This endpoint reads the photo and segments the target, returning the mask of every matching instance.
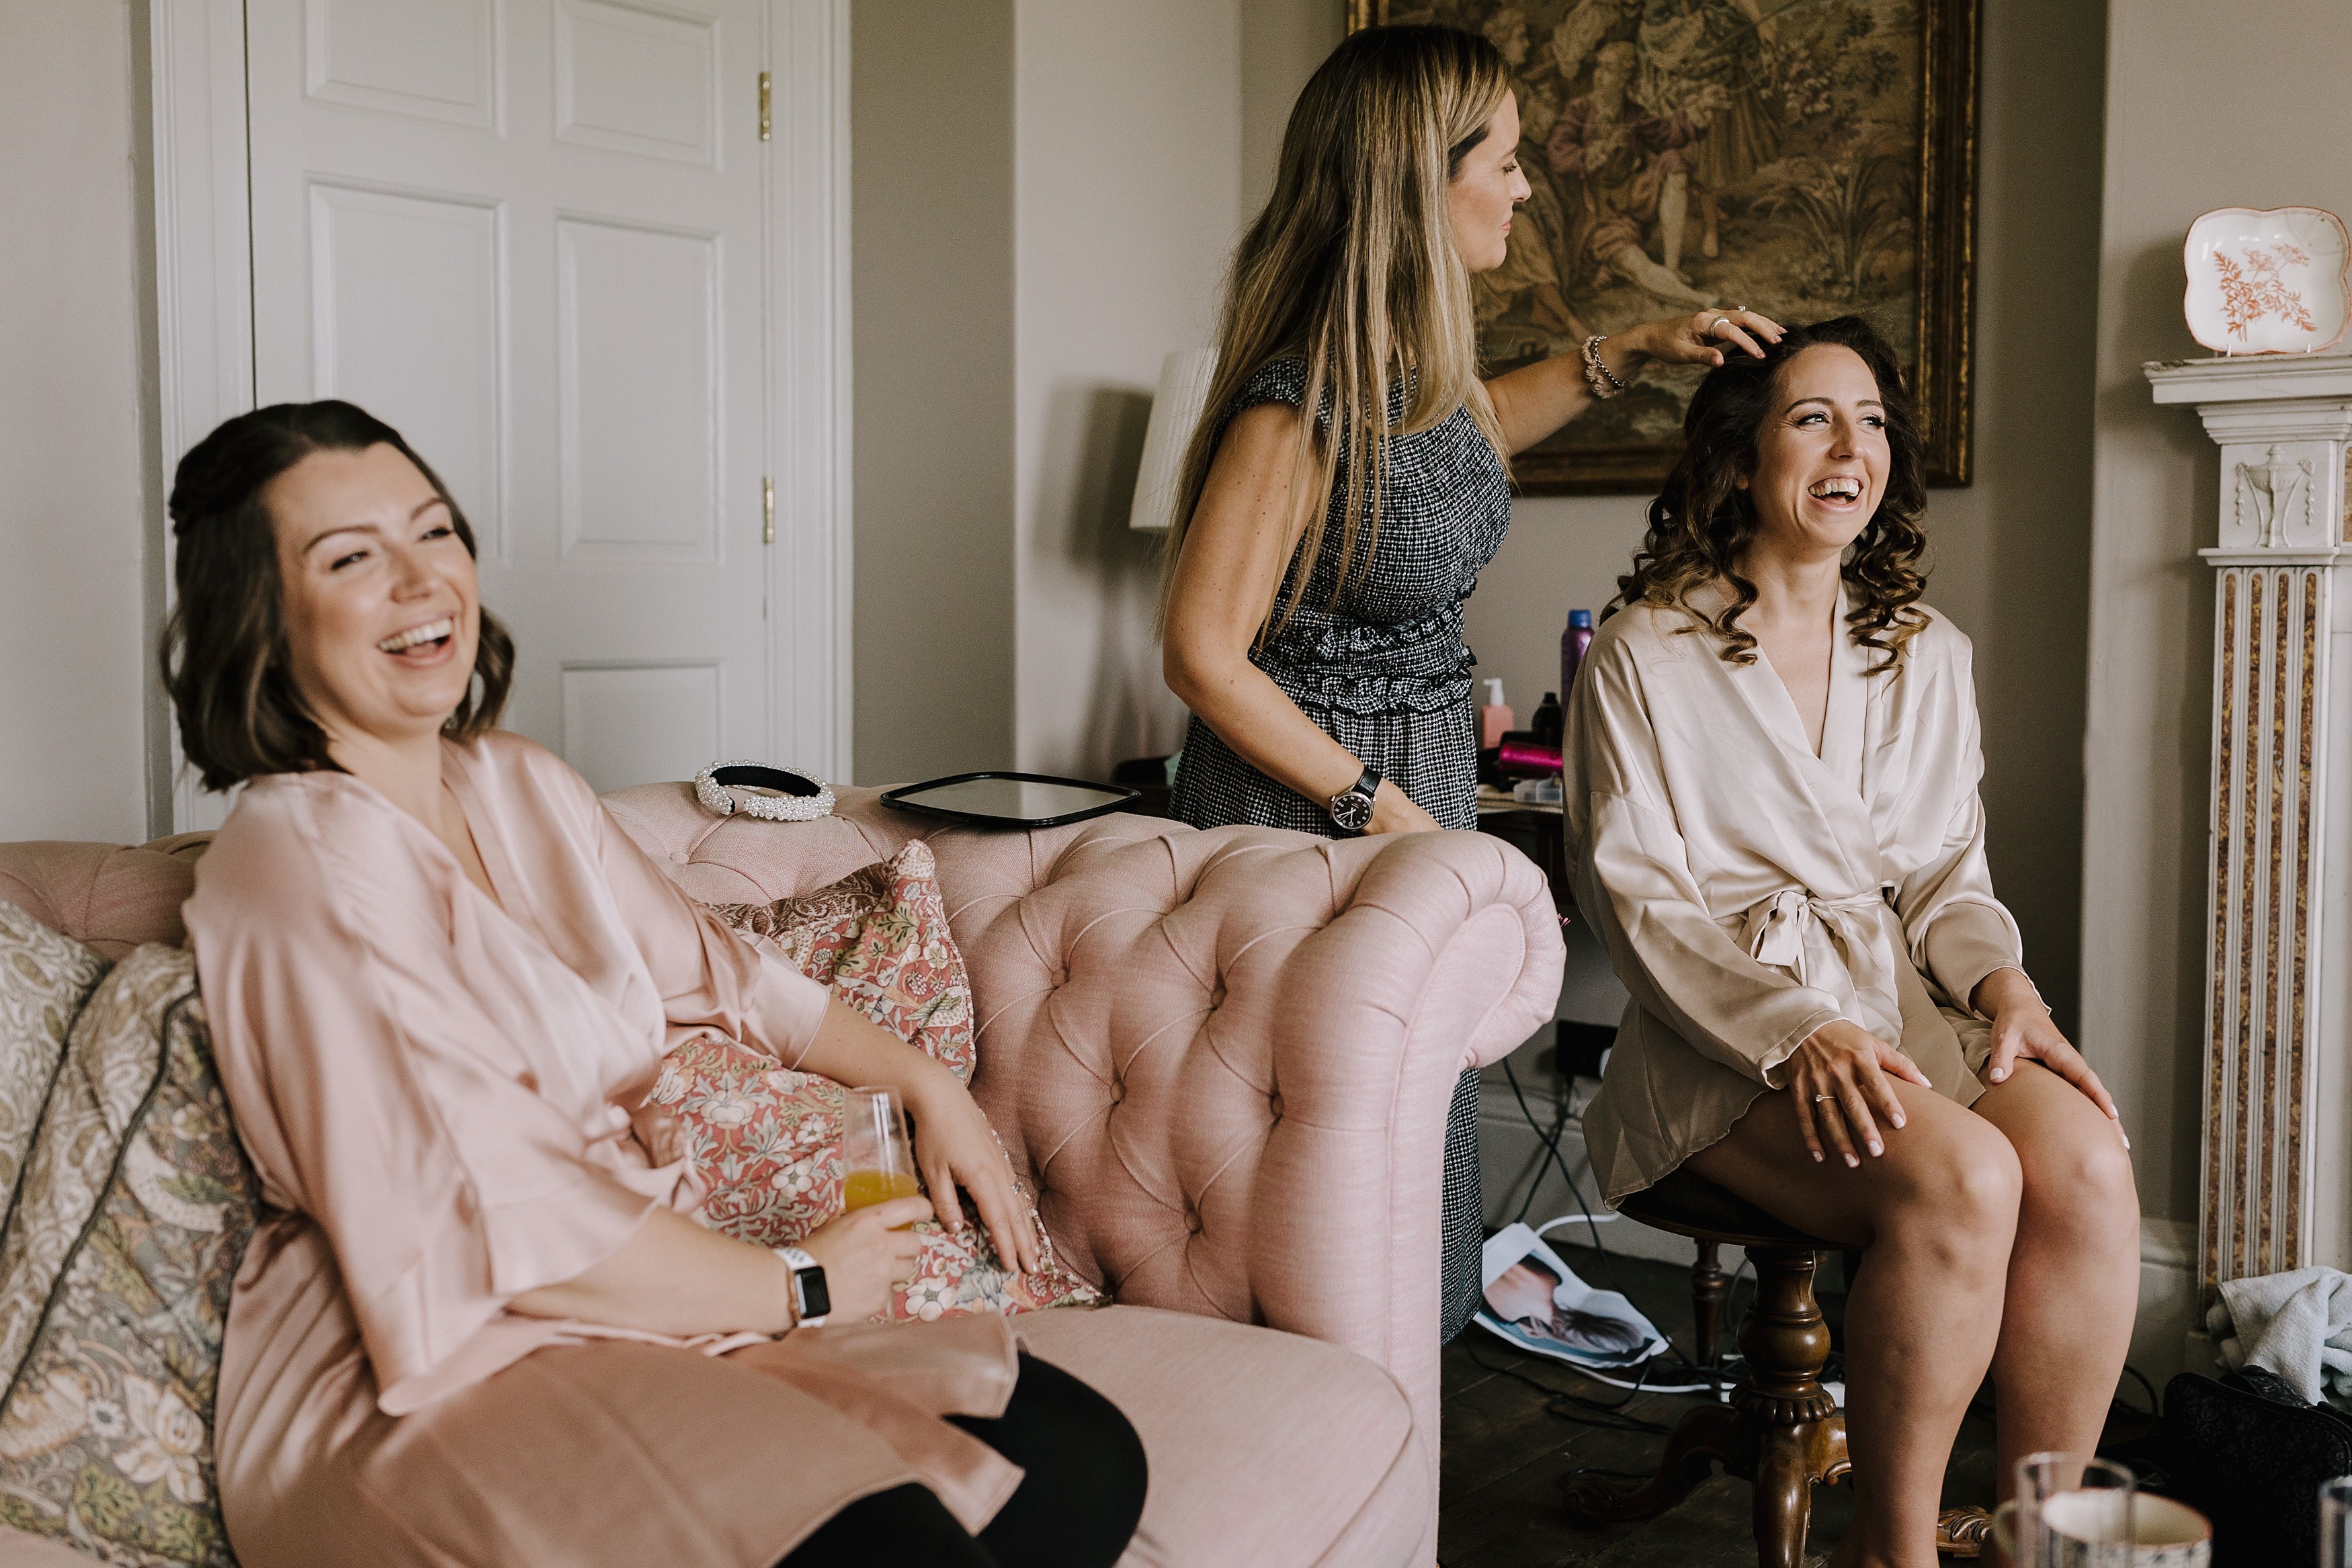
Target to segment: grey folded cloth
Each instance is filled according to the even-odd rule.
[[[2223,1281],[2220,1301],[2208,1313],[2207,1327],[2232,1371],[2250,1364],[2271,1371],[2294,1387],[2308,1403],[2319,1404],[2327,1394],[2352,1398],[2352,1273],[2317,1266],[2277,1274]]]

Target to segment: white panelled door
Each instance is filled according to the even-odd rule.
[[[396,426],[446,483],[478,532],[485,606],[508,622],[519,646],[518,673],[505,724],[559,751],[598,789],[688,777],[716,758],[777,757],[779,693],[762,493],[770,466],[769,146],[761,138],[765,0],[248,0],[247,17],[255,391],[258,403],[343,397]]]

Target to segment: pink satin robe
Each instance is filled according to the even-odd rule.
[[[570,768],[533,743],[496,732],[465,747],[445,744],[445,768],[499,897],[486,897],[433,834],[358,779],[328,771],[255,779],[203,860],[185,914],[219,1068],[269,1209],[247,1254],[229,1308],[215,1451],[229,1534],[245,1568],[322,1564],[693,1564],[697,1568],[766,1568],[847,1500],[912,1479],[929,1484],[971,1529],[991,1518],[1022,1472],[940,1416],[1000,1414],[1017,1372],[1011,1332],[1000,1317],[685,1341],[509,1312],[512,1297],[576,1276],[618,1249],[656,1204],[688,1209],[698,1195],[677,1166],[654,1167],[631,1133],[628,1113],[677,1040],[709,1031],[797,1061],[826,1012],[826,989],[738,937],[652,864]]]

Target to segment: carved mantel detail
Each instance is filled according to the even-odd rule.
[[[2352,476],[2352,356],[2181,361],[2146,367],[2158,403],[2193,403],[2222,454],[2216,545],[2199,553],[2217,572],[2213,681],[2200,1245],[2201,1288],[2210,1303],[2221,1281],[2352,1260],[2352,1046],[2343,998],[2352,983],[2352,919],[2328,919],[2352,892],[2352,803],[2337,797],[2352,781],[2352,722],[2330,695],[2338,643],[2347,635],[2344,572],[2352,569],[2352,514],[2347,514],[2347,476]]]

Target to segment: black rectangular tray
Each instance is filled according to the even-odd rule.
[[[1107,785],[1092,780],[1013,771],[986,770],[949,776],[906,786],[884,793],[878,798],[883,805],[905,811],[985,827],[1033,830],[1074,823],[1122,809],[1140,796],[1140,790],[1121,785]],[[921,803],[908,797],[952,785],[991,779],[1054,785],[1086,789],[1110,797],[1097,804],[1078,810],[1044,817],[1006,816]]]

